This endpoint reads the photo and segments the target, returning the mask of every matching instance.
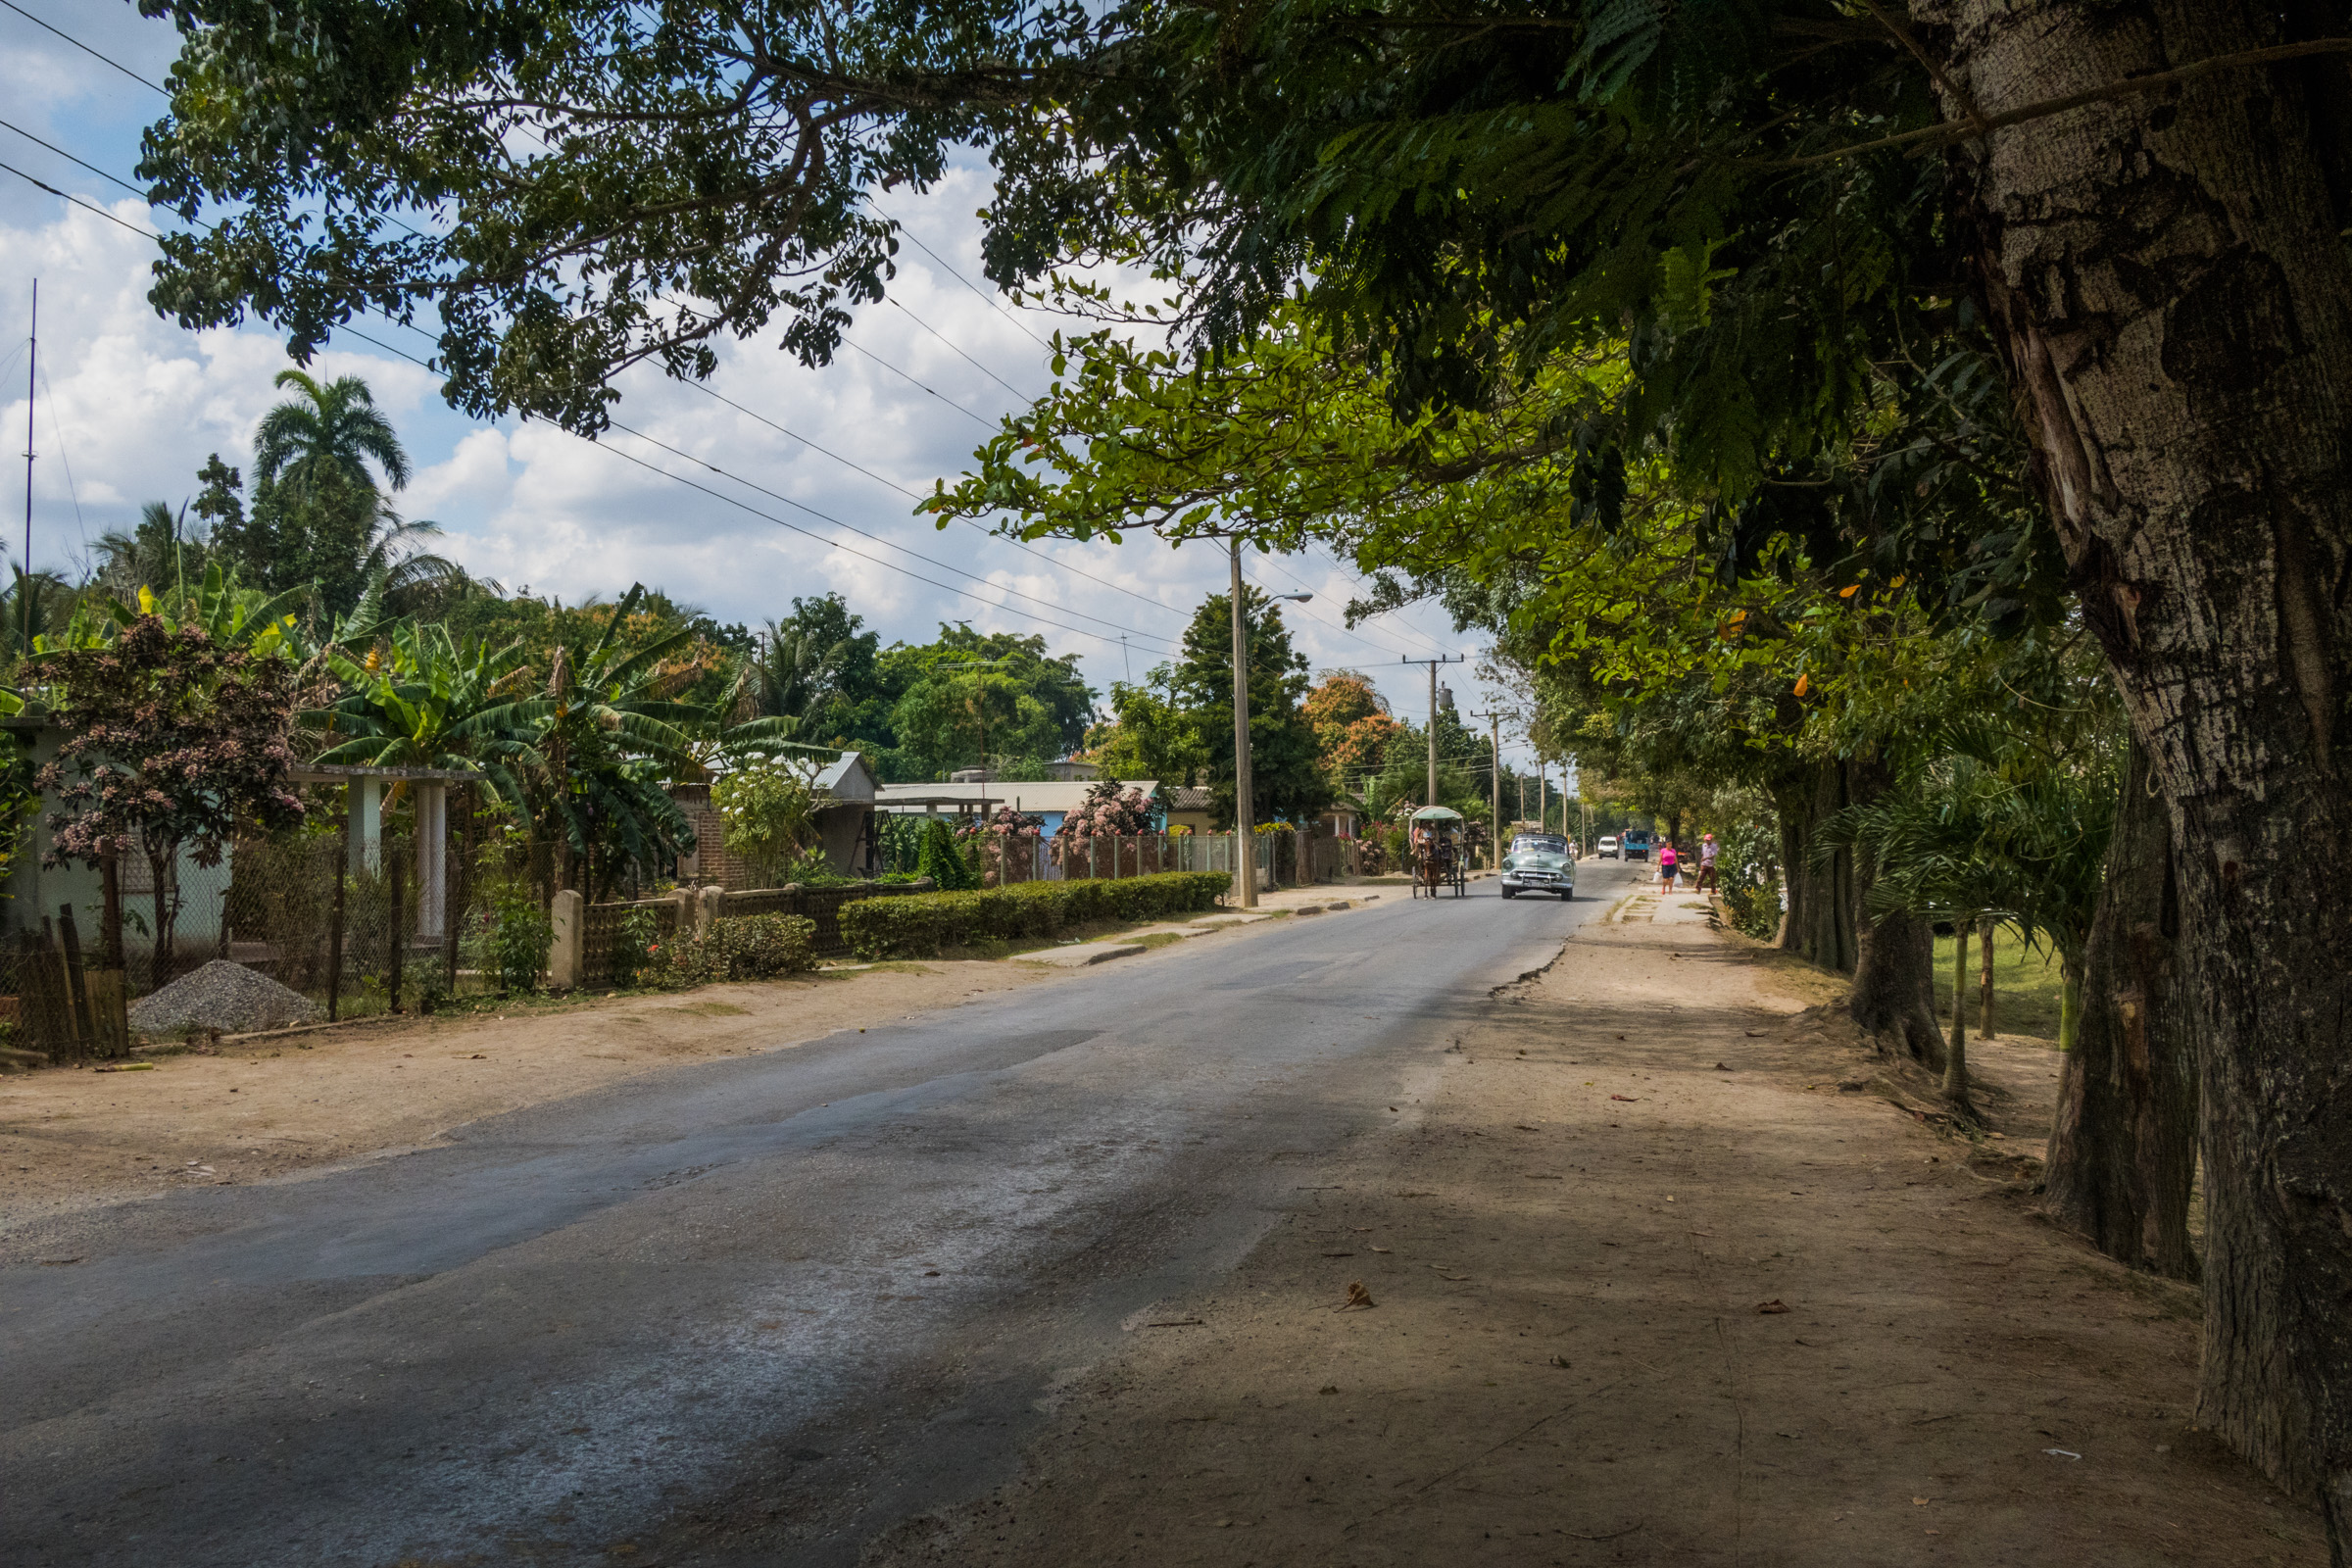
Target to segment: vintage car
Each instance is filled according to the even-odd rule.
[[[1522,891],[1554,893],[1564,901],[1574,896],[1575,863],[1565,837],[1548,834],[1522,833],[1514,837],[1500,866],[1501,897],[1509,900]]]

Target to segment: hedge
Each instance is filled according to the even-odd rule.
[[[653,956],[650,977],[661,985],[679,986],[760,979],[814,969],[815,922],[800,915],[759,914],[717,918],[703,937],[664,942]]]
[[[841,929],[853,952],[861,958],[937,956],[944,948],[1052,937],[1070,927],[1096,922],[1149,919],[1207,909],[1233,885],[1230,873],[1161,873],[1134,878],[1026,882],[1009,888],[867,900],[843,905],[839,914]]]

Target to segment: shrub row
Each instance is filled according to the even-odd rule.
[[[1069,928],[1097,921],[1151,919],[1210,908],[1232,884],[1229,873],[1164,873],[1126,879],[1092,879],[1020,883],[1010,888],[863,900],[843,905],[838,915],[844,938],[858,957],[932,956],[946,948],[1053,937]]]
[[[778,914],[718,917],[702,938],[689,936],[662,944],[653,956],[655,983],[666,986],[688,986],[723,981],[755,980],[813,969],[815,922],[803,916]]]

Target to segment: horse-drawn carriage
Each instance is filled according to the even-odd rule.
[[[1456,898],[1466,896],[1467,870],[1466,823],[1459,813],[1446,808],[1434,806],[1421,808],[1410,819],[1409,831],[1413,859],[1413,897],[1439,897],[1443,889],[1450,888]]]

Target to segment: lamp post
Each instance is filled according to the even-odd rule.
[[[1241,891],[1241,907],[1255,908],[1257,892],[1254,875],[1254,829],[1252,804],[1248,675],[1248,640],[1239,535],[1229,537],[1230,578],[1236,759],[1236,875]],[[1311,599],[1309,592],[1269,596],[1274,600],[1302,603]]]

